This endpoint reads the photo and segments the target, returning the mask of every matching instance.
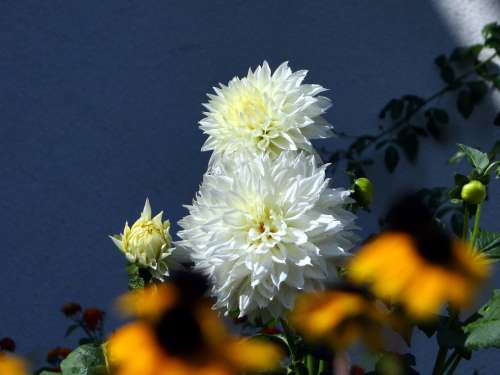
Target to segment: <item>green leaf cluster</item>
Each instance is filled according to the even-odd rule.
[[[500,289],[495,289],[493,295],[493,296],[478,312],[479,317],[475,320],[464,327],[464,331],[467,335],[465,342],[466,347],[471,350],[476,350],[486,348],[500,348]]]

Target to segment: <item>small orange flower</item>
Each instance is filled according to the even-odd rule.
[[[52,364],[57,364],[63,360],[71,353],[72,349],[63,347],[56,347],[47,353],[47,362],[51,363]]]
[[[90,309],[86,309],[83,313],[83,320],[88,328],[92,330],[96,329],[101,325],[104,318],[105,313],[101,310],[96,308],[88,308]]]
[[[0,339],[0,351],[5,351],[14,352],[16,348],[16,346],[15,342],[12,338],[8,337],[3,337],[5,338]]]
[[[71,317],[81,312],[82,311],[82,307],[79,304],[75,303],[68,303],[64,305],[61,310],[66,317]]]

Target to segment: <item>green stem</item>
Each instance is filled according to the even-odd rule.
[[[306,359],[306,365],[308,372],[309,375],[317,375],[319,366],[319,363],[317,359],[312,355],[311,354],[307,354]]]
[[[297,353],[297,349],[295,343],[295,339],[294,334],[285,319],[281,318],[280,317],[280,322],[283,328],[284,333],[290,352],[290,357],[293,367],[297,363],[298,359]]]
[[[475,247],[475,243],[479,232],[479,227],[481,212],[481,207],[482,203],[478,204],[476,209],[474,225],[473,230],[470,241],[470,245],[473,247]]]
[[[441,375],[443,370],[448,350],[448,349],[444,347],[440,347],[438,352],[436,358],[432,375]]]
[[[319,365],[318,374],[321,375],[327,371],[327,362],[325,360],[321,359],[319,362]]]
[[[493,168],[498,165],[500,165],[500,161],[496,161],[492,163],[491,163],[483,173],[484,176],[488,175]]]
[[[354,138],[356,139],[367,136],[372,138],[367,142],[366,147],[375,144],[379,139],[388,134],[393,132],[409,122],[412,118],[431,102],[437,99],[447,92],[454,90],[456,84],[476,72],[478,68],[488,63],[499,55],[495,52],[491,56],[472,67],[472,69],[455,78],[456,79],[427,98],[419,105],[409,112],[401,119],[388,128],[375,135],[362,135],[358,136],[341,132],[336,132],[337,135],[347,138]],[[349,149],[350,151],[352,148],[352,144]],[[365,150],[363,149],[359,154]]]
[[[451,365],[447,372],[446,371],[446,375],[452,375],[458,366],[462,358],[460,354],[456,353],[454,353],[454,357],[451,363]]]
[[[462,236],[462,240],[465,241],[467,240],[467,236],[469,228],[469,212],[467,204],[464,204],[465,208],[464,209],[464,218]]]

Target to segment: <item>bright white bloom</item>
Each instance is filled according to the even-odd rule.
[[[148,199],[146,199],[145,205],[140,217],[130,228],[127,221],[123,233],[119,235],[110,236],[115,245],[123,252],[129,262],[136,263],[142,267],[149,268],[152,272],[153,277],[161,280],[169,274],[169,267],[178,267],[178,263],[174,258],[171,237],[169,233],[170,223],[168,220],[162,221],[163,211],[152,218],[151,206]]]
[[[246,315],[252,319],[258,317],[278,317],[293,306],[296,294],[300,291],[313,291],[321,289],[327,277],[335,273],[335,261],[344,258],[356,238],[353,233],[355,216],[343,208],[343,204],[351,202],[348,190],[328,188],[329,180],[325,178],[325,166],[317,167],[313,156],[291,152],[284,152],[274,161],[267,154],[250,160],[243,157],[221,159],[218,172],[206,174],[193,205],[187,207],[190,213],[178,223],[184,229],[178,233],[182,240],[179,244],[189,250],[197,268],[210,277],[214,286],[213,293],[217,300],[215,307],[227,312],[239,310],[241,316]]]
[[[272,73],[266,61],[262,66],[258,66],[255,72],[249,71],[247,76],[243,78],[234,77],[227,86],[220,84],[220,88],[213,87],[216,95],[208,94],[209,102],[203,105],[209,112],[204,112],[205,118],[200,121],[200,128],[209,136],[201,151],[213,150],[216,160],[219,156],[237,153],[245,153],[252,157],[256,154],[269,153],[274,159],[284,150],[305,150],[310,153],[315,153],[309,139],[329,137],[333,135],[330,125],[321,116],[330,106],[330,99],[316,95],[327,90],[318,84],[301,84],[308,73],[304,69],[293,73],[286,62],[282,64]]]

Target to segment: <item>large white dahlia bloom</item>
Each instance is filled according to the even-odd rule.
[[[200,123],[200,128],[209,136],[201,151],[213,150],[215,159],[221,156],[235,153],[245,153],[250,156],[266,153],[275,158],[284,150],[304,150],[310,153],[314,152],[309,139],[329,137],[333,135],[330,125],[321,116],[330,106],[330,99],[317,95],[327,90],[319,85],[302,83],[307,74],[307,70],[292,72],[287,63],[283,63],[272,73],[268,63],[264,62],[262,66],[258,66],[255,71],[250,70],[245,78],[234,77],[227,86],[220,84],[220,88],[214,87],[216,95],[208,94],[209,102],[202,105],[208,110]]]
[[[250,160],[243,157],[221,159],[217,172],[207,173],[192,205],[188,206],[189,214],[179,222],[183,230],[179,231],[180,244],[190,251],[195,267],[207,275],[213,283],[213,294],[217,299],[215,307],[226,312],[239,311],[241,316],[269,318],[278,317],[293,306],[296,294],[300,291],[313,291],[321,289],[326,279],[335,273],[336,260],[345,256],[356,238],[353,233],[355,216],[343,208],[343,204],[351,202],[348,190],[328,188],[329,181],[325,176],[325,166],[318,167],[313,157],[302,153],[284,152],[275,160],[265,154]]]

